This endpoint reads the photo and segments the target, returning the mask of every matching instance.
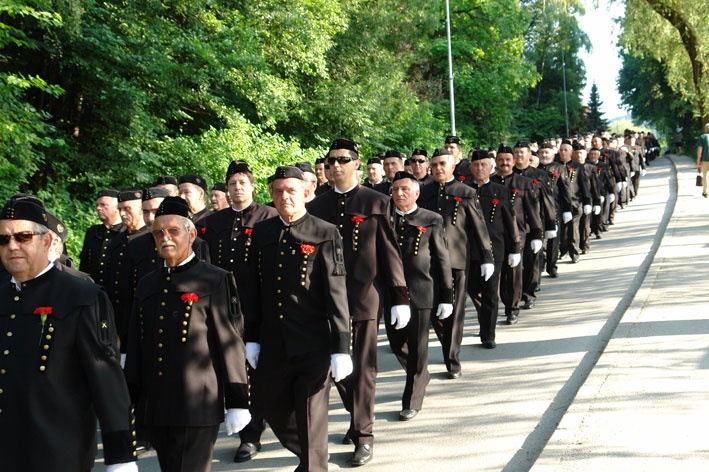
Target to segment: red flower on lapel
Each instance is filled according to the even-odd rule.
[[[181,296],[181,300],[185,303],[189,304],[190,305],[194,302],[198,301],[199,298],[197,294],[193,292],[189,292],[191,293],[186,293]]]
[[[500,200],[496,198],[493,198],[491,201],[492,204],[495,205],[499,204],[500,202]]]
[[[301,253],[306,255],[314,253],[316,249],[314,245],[306,244],[302,244],[300,245]]]
[[[351,221],[356,224],[358,224],[364,221],[364,218],[363,218],[359,216],[355,215],[351,217]]]
[[[452,198],[457,202],[461,202],[463,200],[462,197],[461,197],[456,196]]]
[[[421,233],[424,233],[428,230],[425,227],[421,226],[417,226],[417,230]]]

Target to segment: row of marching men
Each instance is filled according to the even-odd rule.
[[[266,419],[283,444],[300,458],[299,470],[327,470],[327,399],[331,374],[352,420],[342,441],[353,444],[352,466],[364,465],[373,458],[374,387],[376,376],[376,336],[382,307],[391,347],[407,373],[399,419],[411,420],[421,408],[429,377],[427,363],[429,324],[433,326],[441,342],[450,379],[459,378],[465,297],[453,295],[469,293],[478,311],[482,345],[494,349],[499,286],[510,322],[515,322],[514,289],[523,273],[523,247],[538,255],[543,239],[555,240],[557,224],[537,223],[543,215],[536,190],[540,182],[515,179],[520,151],[530,147],[521,141],[512,149],[502,146],[495,157],[496,173],[491,176],[493,161],[486,151],[473,151],[468,159],[457,159],[461,142],[454,136],[428,160],[425,150],[418,150],[429,170],[424,183],[414,173],[398,170],[388,179],[389,190],[379,193],[359,184],[359,149],[352,140],[336,139],[322,164],[328,169],[330,189],[312,201],[317,175],[308,164],[279,168],[270,180],[272,207],[253,202],[254,178],[246,162],[233,162],[227,171],[225,189],[231,205],[214,213],[204,209],[206,183],[197,175],[161,179],[160,185],[147,190],[100,191],[96,210],[103,223],[87,231],[80,267],[105,286],[115,309],[122,350],[127,352],[126,371],[139,425],[155,447],[164,470],[199,470],[208,466],[216,433],[227,406],[227,430],[243,429],[235,461],[250,460],[258,451]],[[248,383],[238,367],[242,307],[245,315],[244,352],[251,369]],[[244,409],[249,381],[253,387],[249,414]],[[194,450],[202,453],[174,454],[174,449]],[[214,272],[205,261],[227,270]]]

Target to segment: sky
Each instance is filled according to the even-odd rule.
[[[620,108],[620,96],[616,89],[616,82],[622,62],[618,55],[616,40],[621,28],[612,20],[622,15],[624,10],[624,2],[618,1],[598,0],[599,7],[594,9],[593,0],[584,0],[586,13],[579,21],[580,26],[589,37],[593,47],[590,53],[583,51],[580,55],[586,66],[587,82],[583,95],[585,104],[589,102],[590,91],[594,81],[597,85],[604,119],[609,120],[628,115],[627,111]]]

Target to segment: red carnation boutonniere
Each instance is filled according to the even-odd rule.
[[[206,227],[201,227],[200,230],[202,235],[206,234],[207,230]]]
[[[570,172],[574,172],[574,168],[572,167],[567,167],[567,171]]]
[[[244,234],[247,234],[245,235],[249,236],[251,235],[253,230],[251,229],[253,228],[245,228],[244,230]]]
[[[455,225],[457,221],[458,208],[460,204],[463,200],[463,198],[458,196],[454,196],[453,198],[455,202],[455,207],[453,211],[452,224]]]
[[[534,180],[533,178],[533,184],[534,186],[538,185],[539,181],[539,180],[535,178]]]
[[[53,307],[49,306],[45,306],[41,307],[37,307],[33,312],[33,314],[40,315],[41,327],[41,331],[40,336],[39,345],[41,345],[44,332],[44,330],[48,315],[53,314]]]
[[[459,203],[463,200],[462,197],[455,196],[457,197],[453,197],[456,202]]]
[[[511,203],[514,204],[515,199],[518,193],[519,193],[519,189],[515,188],[512,188],[512,194]]]
[[[459,177],[458,175],[458,181],[463,182],[467,179],[466,178],[464,175],[460,175]]]
[[[551,173],[552,177],[557,178],[559,174],[557,172],[553,171]]]
[[[419,249],[420,241],[422,234],[426,233],[427,229],[425,227],[421,226],[417,226],[416,228],[418,232],[417,235],[414,247],[414,255],[417,255]]]
[[[315,247],[314,245],[306,244],[301,244],[300,247],[301,253],[305,255],[311,254],[315,252]]]
[[[354,224],[352,239],[353,249],[356,252],[358,248],[358,243],[359,225],[365,220],[361,216],[355,215],[351,217],[351,220]]]
[[[490,218],[490,222],[493,222],[495,214],[496,207],[500,202],[500,200],[496,198],[492,198],[491,201],[491,202],[493,206],[491,210]]]
[[[190,306],[195,302],[197,302],[199,298],[197,294],[193,292],[189,292],[191,293],[186,293],[181,296],[181,301],[185,303],[189,306]]]

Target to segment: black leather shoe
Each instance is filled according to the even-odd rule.
[[[496,348],[496,342],[493,340],[487,340],[483,341],[483,346],[487,349],[492,349]]]
[[[418,414],[418,410],[414,409],[404,409],[400,412],[399,416],[399,420],[402,421],[407,421],[413,418]]]
[[[240,463],[248,461],[258,454],[261,449],[261,443],[256,443],[244,442],[240,444],[234,457],[234,462]]]
[[[549,277],[552,278],[557,278],[558,276],[558,271],[556,269],[552,269],[552,270],[548,272]]]
[[[342,444],[347,445],[354,444],[354,442],[349,433],[346,433],[341,442]]]
[[[506,324],[511,325],[516,324],[518,321],[518,316],[516,315],[508,315],[506,320]]]
[[[462,372],[460,371],[456,371],[458,372],[448,372],[448,379],[457,379],[461,377],[462,376]]]
[[[369,444],[361,444],[356,447],[351,461],[352,465],[356,467],[361,466],[371,461],[373,457],[373,446]]]
[[[571,257],[571,263],[575,263],[574,264],[578,262],[579,261],[579,257],[578,255],[574,255],[572,256]]]
[[[522,306],[523,309],[531,309],[535,306],[535,302],[532,300],[525,300],[523,305]]]

